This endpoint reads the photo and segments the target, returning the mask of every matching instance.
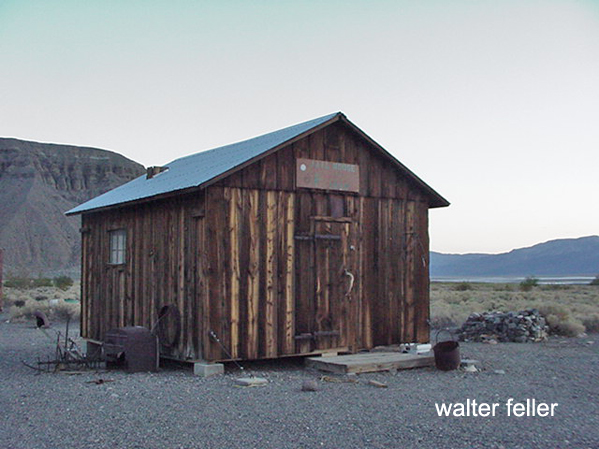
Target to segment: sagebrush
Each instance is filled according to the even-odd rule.
[[[68,318],[73,319],[79,319],[80,313],[80,307],[79,300],[80,292],[78,284],[72,283],[70,287],[45,286],[27,289],[23,288],[6,288],[4,302],[8,310],[11,320],[24,320],[33,319],[35,311],[39,311],[44,313],[50,321],[62,321]]]
[[[518,284],[503,284],[469,283],[469,289],[456,288],[456,284],[432,282],[431,287],[431,324],[433,328],[456,327],[461,326],[472,312],[502,311],[506,312],[534,308],[539,309],[547,319],[551,332],[561,335],[576,336],[583,332],[599,332],[599,290],[596,286],[578,285],[530,285],[535,283],[531,280],[523,292]]]

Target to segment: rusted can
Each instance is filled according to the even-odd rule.
[[[459,347],[459,342],[452,340],[446,340],[448,341],[437,342],[433,348],[435,360],[435,365],[437,369],[445,371],[454,370],[460,366],[461,361]],[[440,331],[436,334],[438,335]]]

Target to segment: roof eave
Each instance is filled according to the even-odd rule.
[[[155,195],[115,204],[73,212],[69,211],[64,214],[67,216],[72,216],[90,213],[103,212],[108,210],[112,210],[125,207],[129,207],[138,205],[169,198],[183,194],[191,193],[194,191],[200,190],[204,187],[202,185],[198,186],[194,186],[182,189],[175,190]]]

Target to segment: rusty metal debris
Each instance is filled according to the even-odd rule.
[[[54,330],[56,334],[54,358],[49,356],[44,359],[38,357],[36,363],[32,364],[22,361],[24,365],[38,372],[52,372],[99,369],[103,366],[104,360],[98,357],[90,358],[82,351],[74,340],[69,337],[69,328],[70,318],[67,318],[66,328],[64,337],[60,331]],[[38,327],[49,339],[53,340],[53,336],[49,335],[48,330],[45,326]]]
[[[115,382],[114,381],[113,379],[106,379],[100,378],[98,379],[85,382],[88,383],[92,383],[98,385],[100,385],[111,382]]]

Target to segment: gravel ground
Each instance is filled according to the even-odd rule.
[[[53,345],[30,323],[6,323],[7,315],[0,315],[0,411],[0,448],[400,448],[532,448],[599,448],[599,334],[580,339],[551,339],[545,343],[529,344],[508,343],[495,345],[463,343],[460,348],[463,357],[480,360],[482,369],[479,373],[443,372],[430,368],[358,375],[358,383],[320,381],[320,373],[304,369],[298,359],[279,362],[247,364],[246,369],[255,375],[268,379],[268,384],[260,387],[237,387],[233,380],[241,374],[232,366],[227,366],[227,375],[208,379],[196,378],[188,368],[166,367],[155,373],[128,374],[116,371],[77,374],[37,374],[20,363],[22,359],[33,363],[38,355],[52,355]],[[495,417],[438,417],[434,403],[466,402],[466,399],[500,404]],[[510,397],[519,402],[534,398],[537,402],[558,403],[554,417],[508,417],[505,404]],[[302,382],[318,379],[318,392],[301,392]],[[369,379],[384,382],[389,388],[378,388],[368,384]],[[99,379],[111,381],[100,385],[91,382]]]

